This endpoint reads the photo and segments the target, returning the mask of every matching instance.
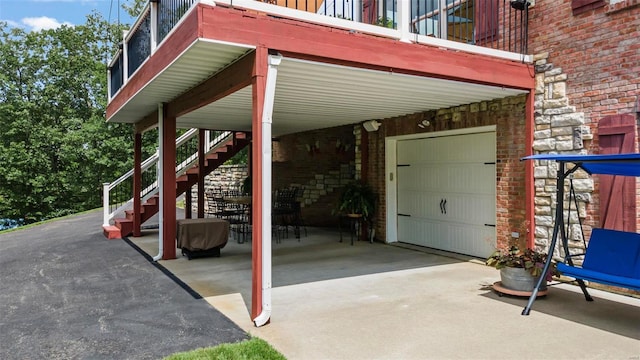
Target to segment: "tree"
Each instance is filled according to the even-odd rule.
[[[132,166],[132,128],[128,125],[105,123],[106,93],[106,67],[103,62],[105,55],[115,53],[114,45],[106,42],[110,34],[117,34],[122,30],[106,23],[98,14],[91,14],[83,25],[27,33],[19,28],[11,28],[5,23],[0,23],[0,127],[3,131],[0,137],[0,218],[22,218],[29,222],[101,206],[101,182],[114,179]]]
[[[137,16],[141,13],[145,6],[146,6],[147,2],[146,0],[129,0],[122,4],[122,8],[133,18],[137,18]]]

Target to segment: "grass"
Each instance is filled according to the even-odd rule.
[[[265,341],[258,338],[251,338],[251,339],[236,343],[228,344],[224,344],[213,347],[197,349],[189,352],[177,353],[165,358],[165,360],[203,360],[207,359],[224,360],[286,360],[286,358]]]

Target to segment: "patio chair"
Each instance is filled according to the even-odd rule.
[[[276,191],[274,198],[275,200],[273,204],[273,214],[274,226],[278,227],[278,229],[282,229],[284,235],[288,237],[288,229],[290,225],[293,229],[295,237],[300,241],[300,226],[303,226],[305,231],[305,236],[307,235],[306,228],[302,219],[300,202],[297,199],[299,188],[283,188]]]

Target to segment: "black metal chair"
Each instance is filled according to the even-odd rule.
[[[278,189],[275,193],[272,213],[274,222],[273,223],[276,228],[276,235],[279,235],[279,231],[283,232],[284,236],[288,237],[288,228],[292,227],[296,238],[300,241],[300,227],[303,226],[305,231],[305,236],[308,234],[301,215],[301,203],[297,200],[299,188],[284,188],[282,189]]]

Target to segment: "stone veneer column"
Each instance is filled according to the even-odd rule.
[[[584,113],[577,112],[575,107],[569,105],[569,100],[566,94],[567,75],[563,73],[561,68],[554,68],[553,64],[548,63],[548,53],[534,55],[536,87],[534,111],[535,121],[535,127],[533,149],[535,153],[587,154],[583,142],[592,140],[592,135],[589,127],[585,125]],[[557,163],[552,161],[537,161],[534,168],[535,190],[535,246],[541,249],[547,249],[552,234],[556,200],[556,185]],[[571,241],[570,246],[578,252],[582,249],[582,236],[578,223],[578,215],[583,221],[587,216],[587,206],[591,201],[591,194],[594,189],[593,181],[585,172],[579,171],[574,174],[574,187],[578,200],[578,213],[573,207],[570,222],[572,226],[570,237]],[[557,250],[555,256],[563,256]],[[565,209],[565,222],[568,213]],[[568,183],[564,186],[568,191]]]

